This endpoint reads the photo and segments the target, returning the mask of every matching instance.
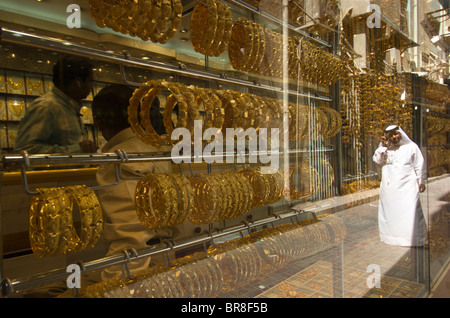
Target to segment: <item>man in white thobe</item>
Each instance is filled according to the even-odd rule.
[[[138,251],[148,247],[147,242],[152,239],[173,238],[179,234],[179,229],[175,227],[165,229],[151,230],[144,227],[140,222],[137,215],[135,205],[135,189],[139,178],[152,173],[167,173],[171,171],[171,161],[121,163],[121,171],[123,176],[130,179],[121,179],[117,186],[98,190],[97,194],[103,210],[104,218],[103,236],[109,246],[107,256],[114,256],[121,255],[125,249],[134,249]],[[123,150],[127,153],[155,153],[170,152],[170,148],[159,148],[146,144],[139,140],[130,127],[127,118],[127,111],[128,103],[133,91],[127,87],[118,85],[104,87],[94,98],[92,108],[94,121],[108,142],[101,149],[103,153],[113,153],[117,150]],[[115,183],[115,177],[114,166],[107,164],[99,167],[96,177],[99,185],[109,185]],[[150,257],[134,260],[128,264],[131,274],[147,269],[150,264]],[[102,273],[102,280],[122,276],[121,266],[113,266],[105,269]],[[152,257],[152,264],[156,257]]]
[[[385,134],[382,138],[380,145],[376,150],[373,156],[373,161],[382,166],[382,176],[379,200],[378,217],[380,240],[386,244],[402,246],[422,246],[427,243],[426,234],[426,225],[422,209],[420,202],[419,193],[425,191],[425,187],[424,183],[426,175],[423,156],[418,146],[413,142],[399,126],[391,125],[384,130]]]

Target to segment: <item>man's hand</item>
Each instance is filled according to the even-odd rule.
[[[426,188],[424,184],[419,184],[419,191],[420,193],[424,192]]]
[[[80,147],[84,153],[93,153],[97,152],[98,147],[97,147],[93,141],[88,140],[84,140],[79,143]]]

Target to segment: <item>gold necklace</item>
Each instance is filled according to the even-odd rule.
[[[27,82],[29,86],[31,86],[29,90],[30,94],[31,93],[34,91],[38,90],[41,86],[42,83],[41,80],[38,80],[37,83],[34,83],[30,80],[32,79],[27,78]]]
[[[8,82],[12,87],[14,90],[18,90],[23,84],[23,81],[21,80],[20,79],[18,83],[16,83],[14,82],[11,77],[8,77]]]
[[[11,102],[13,101],[8,101],[9,107],[12,109],[14,114],[19,118],[24,108],[24,101],[20,102],[15,102],[17,101]]]

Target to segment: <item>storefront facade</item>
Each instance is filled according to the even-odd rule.
[[[449,210],[448,111],[448,3],[444,1],[349,1],[345,0],[261,1],[91,1],[85,0],[76,2],[4,1],[0,5],[0,106],[2,163],[1,200],[1,276],[3,297],[156,297],[359,298],[371,297],[400,298],[429,297],[447,268],[450,254]],[[58,220],[58,230],[50,236],[48,200],[34,210],[32,202],[44,197],[40,189],[72,189],[78,185],[87,186],[89,199],[97,199],[97,173],[102,166],[162,162],[171,166],[171,173],[136,180],[135,209],[143,226],[152,231],[176,226],[178,235],[157,239],[143,249],[125,248],[119,254],[107,256],[102,236],[102,221],[96,222],[99,238],[74,252],[61,247],[51,249],[50,238],[73,226],[79,235],[87,227],[76,200],[69,212],[70,225]],[[20,123],[33,100],[53,90],[52,69],[59,57],[67,54],[88,58],[94,68],[91,94],[82,100],[81,119],[87,138],[98,146],[99,153],[32,154],[16,151],[15,145]],[[397,124],[419,148],[425,160],[426,190],[418,195],[426,226],[427,243],[423,246],[394,246],[379,241],[379,208],[382,168],[372,160],[386,126]],[[102,88],[115,84],[133,88],[127,115],[133,131],[141,142],[162,149],[156,153],[100,152],[106,141],[93,119],[92,101]],[[150,117],[151,103],[158,96],[165,133],[157,133]],[[124,274],[106,281],[94,276],[110,266],[119,266]],[[143,271],[130,272],[133,262],[149,258],[156,264]],[[70,284],[67,276],[76,277],[79,269],[80,284]],[[32,238],[36,231],[45,238],[43,243]],[[116,168],[117,182],[126,181]]]

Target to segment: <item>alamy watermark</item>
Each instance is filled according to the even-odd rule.
[[[366,21],[367,27],[371,29],[374,28],[381,28],[381,10],[379,5],[375,4],[370,4],[368,7],[368,11],[371,12]]]
[[[366,272],[371,274],[367,277],[366,282],[366,284],[368,288],[380,288],[381,286],[381,269],[379,265],[375,264],[370,264],[367,268]]]
[[[192,147],[192,136],[190,131],[186,128],[178,128],[174,129],[171,135],[171,140],[181,140],[173,146],[171,153],[172,162],[176,164],[183,163],[191,163],[193,154],[194,163],[200,163],[204,160],[207,164],[216,163],[223,163],[225,158],[226,163],[245,163],[245,149],[248,148],[249,163],[257,163],[259,158],[259,163],[271,165],[261,167],[261,173],[266,174],[271,174],[276,172],[279,167],[279,128],[270,128],[270,139],[268,135],[268,128],[248,128],[245,130],[242,128],[226,128],[225,147],[222,131],[216,128],[208,128],[202,134],[203,128],[203,122],[195,119],[193,133],[193,150]],[[203,141],[212,140],[203,147]]]
[[[67,277],[66,281],[67,287],[71,289],[75,288],[80,289],[81,287],[81,267],[77,264],[71,264],[67,266],[66,272],[71,274]]]
[[[66,13],[72,13],[67,17],[66,22],[67,27],[72,29],[73,28],[81,28],[81,10],[79,5],[75,4],[69,4],[66,9]]]

